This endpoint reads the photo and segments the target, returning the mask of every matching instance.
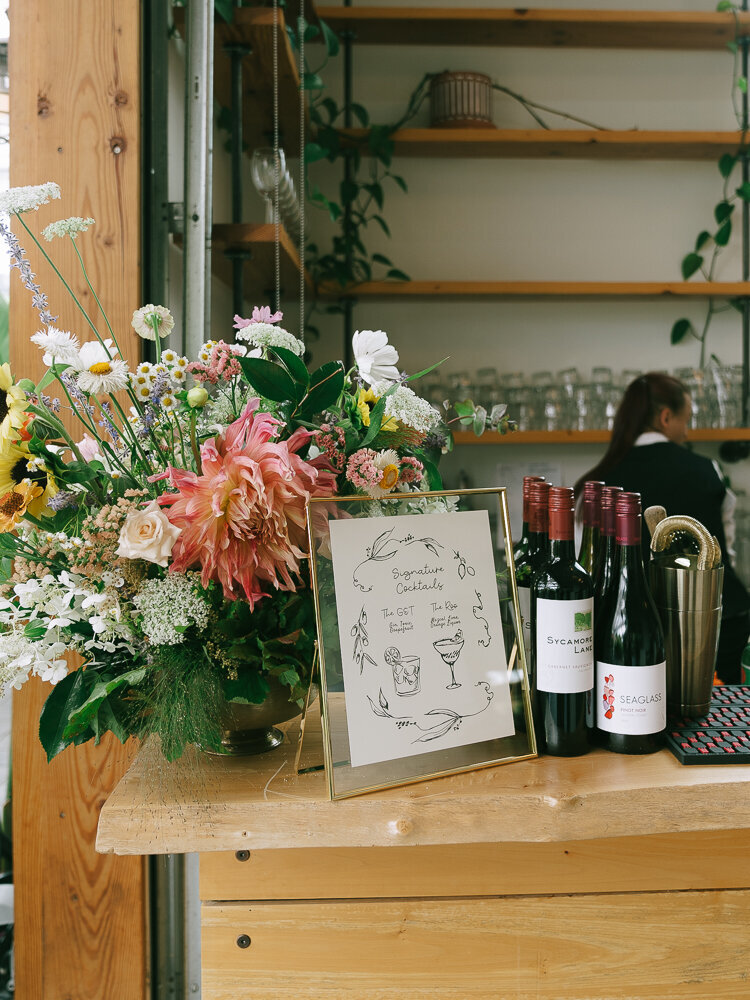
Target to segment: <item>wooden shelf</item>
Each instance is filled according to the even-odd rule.
[[[262,293],[275,287],[275,226],[271,224],[215,224],[212,230],[212,271],[223,283],[232,286],[232,262],[227,252],[242,251],[250,254],[244,264],[243,279],[246,293]],[[300,261],[297,249],[283,227],[280,231],[280,270],[282,290],[286,297],[295,298],[299,284]],[[175,245],[182,246],[182,237],[175,237]],[[312,284],[306,275],[306,285],[312,292]]]
[[[550,444],[578,444],[607,443],[611,433],[607,430],[560,430],[556,431],[518,431],[503,435],[489,432],[478,437],[470,431],[454,432],[454,440],[456,444],[467,445],[519,445]],[[689,442],[718,442],[734,440],[750,440],[750,428],[729,428],[721,429],[708,428],[690,430]]]
[[[412,128],[400,130],[393,135],[396,155],[413,157],[536,158],[636,160],[715,160],[724,153],[734,154],[740,146],[742,133],[738,131],[720,132],[625,131],[581,129],[549,130],[540,129],[514,130],[478,128],[427,129]],[[357,129],[344,133],[360,140],[367,136],[367,130]]]
[[[214,99],[223,107],[231,108],[231,61],[226,46],[238,45],[247,46],[251,52],[243,58],[243,141],[250,151],[259,146],[271,146],[273,139],[273,35],[274,13],[271,8],[243,7],[234,9],[232,25],[217,18],[215,26],[214,70]],[[295,55],[288,37],[283,13],[280,10],[278,27],[279,121],[280,143],[287,155],[299,156],[299,76]],[[184,8],[176,7],[174,11],[175,25],[184,38]]]
[[[363,283],[344,290],[332,285],[321,286],[318,296],[325,299],[352,298],[465,298],[504,298],[513,299],[536,298],[569,299],[648,298],[670,297],[681,298],[719,297],[728,298],[750,295],[750,282],[643,282],[529,281],[378,281]]]
[[[731,12],[664,12],[630,11],[502,9],[469,8],[465,9],[423,8],[409,6],[346,8],[339,6],[318,5],[317,15],[338,33],[345,30],[355,32],[357,44],[454,45],[695,50],[720,49],[735,38],[735,22]],[[750,15],[739,13],[742,34],[750,32]]]

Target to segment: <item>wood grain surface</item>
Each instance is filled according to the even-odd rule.
[[[750,827],[747,794],[750,783],[750,768],[739,765],[716,767],[684,767],[666,750],[650,756],[628,757],[599,750],[577,759],[547,757],[467,772],[330,803],[323,771],[294,774],[295,744],[287,741],[274,751],[254,758],[217,758],[191,750],[170,767],[149,744],[111,795],[100,817],[97,847],[103,852],[136,853],[202,852],[294,848],[382,847],[511,842],[556,842]],[[306,731],[302,767],[322,759],[321,737],[312,717]]]
[[[444,846],[264,851],[203,853],[200,860],[200,890],[203,901],[469,896],[529,894],[644,891],[750,887],[750,857],[744,832],[731,830],[555,843],[518,844],[509,843]]]
[[[37,235],[48,222],[71,216],[93,216],[97,225],[77,240],[91,279],[107,311],[124,354],[131,363],[139,361],[139,340],[130,328],[131,311],[141,306],[139,264],[140,215],[139,146],[140,86],[139,78],[140,6],[137,0],[11,0],[11,185],[18,186],[54,181],[61,186],[62,198],[23,218]],[[141,859],[103,859],[94,851],[94,836],[100,808],[135,751],[106,738],[100,746],[67,751],[49,767],[37,738],[39,709],[50,688],[34,680],[15,696],[13,737],[16,910],[16,998],[22,1000],[142,1000],[146,996],[145,880]],[[14,375],[38,379],[44,371],[39,350],[28,341],[41,323],[15,270],[11,275],[10,344]],[[60,283],[17,222],[13,224],[60,327],[86,341],[94,339]],[[58,239],[44,245],[89,313],[95,319],[97,310],[70,245]],[[81,425],[68,417],[69,424],[81,438]]]
[[[750,891],[700,892],[427,900],[203,905],[202,912],[203,1000],[243,1000],[250,997],[273,997],[277,1000],[384,1000],[388,998],[474,1000],[736,1000],[747,999],[750,951],[746,924]],[[237,946],[241,934],[251,939],[248,947]]]

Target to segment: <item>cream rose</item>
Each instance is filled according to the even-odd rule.
[[[174,544],[182,529],[171,524],[166,515],[160,508],[156,501],[152,501],[141,511],[132,511],[127,517],[120,532],[118,548],[115,555],[130,559],[142,559],[166,567]]]

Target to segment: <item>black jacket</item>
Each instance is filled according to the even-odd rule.
[[[669,515],[689,515],[700,521],[719,542],[724,556],[723,617],[731,617],[742,613],[750,608],[750,596],[728,561],[721,509],[726,490],[711,460],[669,441],[634,447],[605,477],[607,485],[620,485],[624,490],[641,493],[643,510],[653,505],[662,505]],[[644,559],[649,559],[649,533],[644,521],[643,532]]]

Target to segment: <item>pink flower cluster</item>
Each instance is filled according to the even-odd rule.
[[[400,480],[402,483],[409,484],[417,482],[421,482],[424,472],[424,466],[419,460],[412,456],[400,457]]]
[[[346,466],[346,479],[357,488],[369,493],[373,488],[377,488],[380,482],[382,473],[375,464],[377,452],[368,448],[361,448],[350,456]]]
[[[235,351],[232,346],[222,340],[217,342],[211,350],[208,362],[197,361],[190,363],[187,367],[187,371],[192,373],[196,381],[201,382],[207,381],[213,384],[217,383],[221,380],[229,380],[241,374],[241,368]]]
[[[345,434],[342,428],[332,424],[324,423],[314,433],[315,444],[323,452],[333,468],[339,473],[343,470],[346,460],[345,449]]]
[[[250,325],[262,323],[271,324],[279,322],[283,319],[283,314],[280,310],[272,314],[269,306],[259,307],[255,306],[250,319],[242,318],[236,313],[234,317],[234,328],[240,330]]]
[[[204,587],[213,579],[221,584],[227,600],[247,599],[250,609],[272,589],[295,591],[300,580],[300,560],[307,558],[306,503],[309,498],[335,494],[336,476],[324,468],[326,461],[322,455],[308,463],[297,454],[311,438],[309,430],[297,429],[287,441],[275,441],[281,422],[267,413],[256,413],[260,400],[252,399],[240,416],[219,436],[201,446],[202,474],[172,467],[159,478],[168,478],[176,492],[161,494],[158,503],[167,508],[170,522],[182,530],[172,551],[170,571],[180,573],[199,567]]]

